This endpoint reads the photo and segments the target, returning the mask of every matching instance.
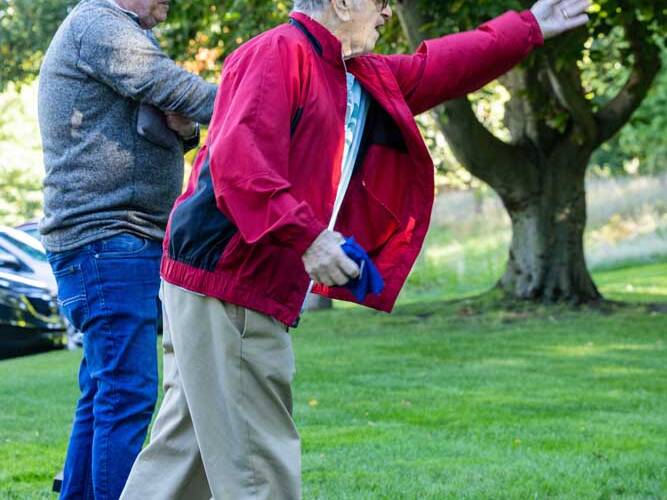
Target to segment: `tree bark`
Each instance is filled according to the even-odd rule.
[[[601,296],[590,275],[585,260],[583,241],[586,219],[586,205],[584,172],[588,157],[580,152],[569,157],[565,154],[559,159],[553,159],[545,165],[536,196],[528,193],[519,204],[504,202],[512,223],[512,238],[506,270],[498,285],[503,291],[516,298],[542,300],[547,302],[564,301],[577,304],[598,301]],[[567,168],[560,163],[571,161],[570,165],[579,164],[582,168]]]

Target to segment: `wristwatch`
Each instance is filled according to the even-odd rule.
[[[186,153],[198,147],[200,142],[201,135],[200,124],[195,122],[195,128],[193,133],[191,136],[182,138],[182,141],[185,154]]]

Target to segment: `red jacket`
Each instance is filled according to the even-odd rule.
[[[297,319],[310,282],[300,257],[326,227],[331,215],[341,172],[346,108],[346,77],[340,42],[327,29],[303,14],[294,13],[289,24],[282,25],[255,38],[240,47],[226,60],[207,141],[199,153],[186,191],[177,201],[168,225],[161,276],[172,284],[273,316],[289,326]],[[373,97],[357,163],[336,229],[346,236],[353,236],[369,253],[386,281],[385,291],[379,296],[369,296],[364,305],[390,312],[421,249],[429,224],[434,196],[433,163],[413,117],[447,100],[466,95],[511,69],[544,40],[538,24],[530,12],[509,12],[475,30],[425,42],[414,55],[369,55],[347,60],[347,68]],[[355,301],[345,289],[316,286],[314,292],[333,298]]]

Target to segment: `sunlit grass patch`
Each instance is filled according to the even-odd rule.
[[[667,258],[661,262],[640,266],[626,266],[616,269],[601,271],[595,275],[596,281],[599,286],[608,297],[617,300],[629,301],[662,302],[667,299]]]
[[[562,345],[554,346],[552,349],[553,353],[560,356],[567,356],[582,357],[596,355],[606,352],[608,347],[604,346],[596,346],[590,342],[583,345],[570,345],[566,346]]]
[[[646,376],[657,375],[658,373],[655,369],[646,369],[633,367],[615,366],[611,366],[607,367],[598,367],[593,370],[596,375],[607,376]]]

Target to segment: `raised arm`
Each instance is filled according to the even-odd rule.
[[[420,114],[448,100],[458,98],[476,90],[508,71],[524,59],[534,47],[542,45],[543,37],[535,17],[528,10],[520,13],[511,11],[484,24],[475,30],[446,36],[423,42],[414,55],[397,55],[387,57],[387,62],[395,75],[410,107],[414,114]]]
[[[589,0],[541,0],[529,11],[518,12],[510,11],[484,24],[475,30],[447,36],[423,42],[414,55],[397,55],[385,57],[387,62],[394,73],[410,107],[415,114],[419,114],[447,100],[458,98],[477,90],[505,73],[521,62],[534,48],[542,45],[546,39],[582,25],[589,21],[585,11],[590,5]]]

